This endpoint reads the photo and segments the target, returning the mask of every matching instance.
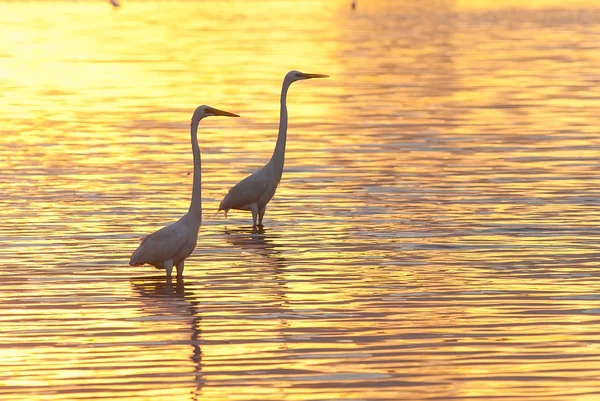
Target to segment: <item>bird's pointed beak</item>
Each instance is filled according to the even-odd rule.
[[[212,108],[212,110],[211,110],[214,114],[216,116],[221,116],[236,117],[240,117],[239,115],[225,111],[220,110]]]
[[[301,74],[305,79],[318,78],[325,78],[329,77],[328,75],[318,74],[303,73]]]

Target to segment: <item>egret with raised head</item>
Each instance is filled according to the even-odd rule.
[[[273,154],[269,162],[261,169],[247,177],[231,188],[220,204],[219,211],[224,210],[225,218],[230,209],[245,210],[251,211],[253,220],[253,226],[261,228],[266,206],[275,193],[283,172],[288,120],[286,98],[289,87],[293,82],[314,78],[326,78],[328,75],[303,73],[294,70],[287,73],[283,81],[281,96],[279,133]]]
[[[191,122],[191,140],[194,165],[193,186],[190,206],[188,212],[181,217],[178,221],[163,228],[143,238],[141,244],[132,255],[129,262],[130,266],[141,266],[148,263],[158,269],[165,269],[167,278],[171,277],[173,266],[176,266],[178,277],[182,277],[185,259],[190,255],[195,248],[202,219],[201,196],[201,162],[200,151],[197,139],[197,132],[199,121],[208,116],[217,116],[240,117],[235,114],[202,105],[195,110]]]

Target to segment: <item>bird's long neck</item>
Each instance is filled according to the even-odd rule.
[[[285,153],[288,119],[286,100],[288,90],[290,83],[284,80],[280,100],[280,121],[278,137],[273,155],[269,163],[275,174],[277,184],[281,178],[283,170]]]
[[[191,140],[193,155],[194,167],[193,186],[191,202],[188,214],[192,217],[194,222],[200,225],[202,218],[201,193],[201,159],[199,146],[197,140],[197,132],[199,121],[192,121],[191,128]]]

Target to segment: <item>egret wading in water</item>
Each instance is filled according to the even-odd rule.
[[[202,105],[195,110],[191,122],[191,138],[194,166],[193,187],[190,207],[187,213],[176,222],[165,227],[143,238],[141,244],[132,255],[129,262],[130,266],[141,266],[148,263],[158,269],[165,269],[167,277],[171,277],[173,266],[176,266],[178,277],[182,277],[184,266],[184,261],[192,252],[195,248],[202,219],[201,196],[201,162],[200,151],[197,140],[197,132],[199,121],[208,116],[217,116],[240,117],[236,114],[215,109],[206,105]]]
[[[270,161],[261,169],[241,181],[231,188],[220,204],[219,211],[224,210],[225,218],[230,209],[245,210],[251,211],[253,220],[253,226],[261,228],[266,206],[275,193],[283,172],[288,119],[286,100],[287,93],[291,84],[296,81],[314,78],[326,78],[328,75],[303,73],[294,70],[287,73],[283,81],[281,96],[279,133],[274,151]]]

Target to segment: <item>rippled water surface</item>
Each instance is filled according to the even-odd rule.
[[[388,400],[421,399],[600,400],[600,273],[598,269],[600,225],[600,10],[591,2],[536,1],[524,8],[514,1],[359,1],[353,13],[349,1],[125,1],[118,11],[103,1],[0,2],[0,258],[2,262],[0,301],[0,399],[5,400]],[[204,219],[197,248],[187,261],[184,281],[169,281],[153,267],[128,267],[128,259],[141,237],[180,217],[189,205],[192,175],[189,123],[194,108],[203,103],[243,115],[240,119],[210,118],[201,122],[199,140],[202,153]],[[270,159],[277,133],[281,80],[289,69],[331,75],[329,79],[294,83],[288,97],[290,118],[285,169],[280,188],[267,209],[264,232],[252,234],[250,213],[232,211],[228,219],[214,213],[228,188]]]

